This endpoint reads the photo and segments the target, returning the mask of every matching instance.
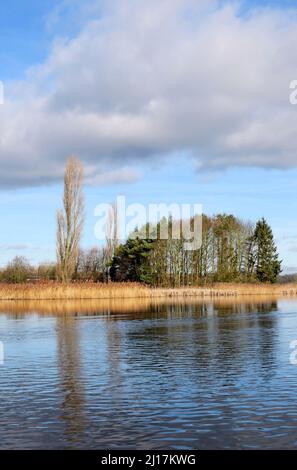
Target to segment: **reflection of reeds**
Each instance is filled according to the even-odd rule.
[[[150,309],[152,303],[150,298],[142,298],[138,299],[96,299],[60,300],[18,300],[14,301],[8,300],[4,300],[0,302],[0,312],[13,313],[33,313],[35,312],[43,314],[74,314],[78,313],[87,315],[97,313],[123,313],[147,311]]]
[[[150,288],[140,284],[130,283],[105,284],[93,283],[74,283],[70,284],[50,283],[38,283],[36,284],[22,284],[18,285],[0,284],[0,300],[84,300],[115,299],[119,300],[123,299],[182,298],[196,297],[205,298],[234,297],[244,295],[265,295],[288,296],[297,295],[297,284],[278,285],[264,284],[215,284],[210,287],[184,288]]]
[[[190,306],[195,308],[201,306],[213,305],[214,309],[217,309],[222,312],[226,310],[237,311],[242,308],[249,311],[257,311],[259,304],[276,304],[280,296],[270,295],[259,295],[251,296],[217,297],[209,298],[197,297],[153,297],[114,299],[45,300],[2,300],[0,303],[0,313],[25,314],[35,313],[49,315],[69,315],[77,314],[81,315],[108,314],[136,314],[160,312],[174,306],[175,309],[187,310]]]

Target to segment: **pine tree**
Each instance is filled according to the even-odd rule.
[[[110,274],[112,281],[119,282],[125,282],[129,281],[134,282],[143,282],[148,284],[152,284],[153,278],[150,267],[149,258],[150,253],[154,246],[154,241],[149,239],[148,240],[139,238],[129,238],[124,244],[120,245],[111,263]]]
[[[255,246],[256,268],[256,273],[257,279],[261,282],[269,282],[274,283],[281,271],[281,261],[278,260],[278,256],[277,249],[274,242],[272,230],[263,217],[257,222],[253,237],[253,239]]]

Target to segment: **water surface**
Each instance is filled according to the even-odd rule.
[[[0,303],[0,339],[5,345],[5,362],[0,367],[0,449],[210,449],[297,448],[297,367],[290,363],[290,342],[297,338],[297,300],[257,299],[252,301],[240,300],[233,301],[152,304],[148,301],[90,303]]]

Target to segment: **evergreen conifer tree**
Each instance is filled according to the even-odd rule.
[[[281,271],[281,261],[279,261],[278,256],[277,249],[274,242],[272,230],[264,218],[262,218],[257,222],[253,236],[253,240],[255,245],[256,269],[256,275],[257,279],[261,282],[269,282],[274,283]]]

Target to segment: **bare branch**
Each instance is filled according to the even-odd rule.
[[[83,179],[83,164],[75,157],[71,157],[68,161],[66,166],[64,178],[64,194],[63,201],[64,209],[57,212],[57,250],[58,272],[60,279],[64,282],[70,281],[75,270],[78,256],[79,245],[84,223],[84,199],[82,187]]]

